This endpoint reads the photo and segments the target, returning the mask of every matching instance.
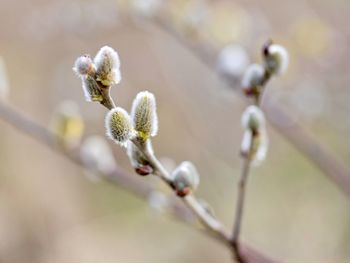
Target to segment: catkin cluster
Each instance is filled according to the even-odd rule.
[[[287,50],[283,46],[276,44],[274,44],[270,41],[264,45],[262,53],[263,57],[263,64],[251,64],[246,70],[243,76],[242,80],[241,85],[245,94],[250,97],[254,97],[258,101],[259,101],[265,85],[268,80],[273,76],[279,76],[286,72],[289,62],[289,58]]]
[[[265,159],[268,148],[268,139],[266,130],[264,114],[258,106],[267,81],[273,76],[278,76],[283,74],[287,69],[289,61],[288,51],[283,46],[274,44],[270,41],[264,45],[262,53],[263,53],[263,65],[257,64],[253,64],[248,67],[245,72],[242,79],[241,85],[245,94],[249,97],[254,97],[256,105],[249,106],[242,115],[242,125],[244,129],[244,134],[241,146],[241,152],[243,156],[250,159],[253,165],[258,165]]]
[[[153,154],[150,138],[156,136],[158,129],[158,119],[156,109],[156,100],[154,95],[146,90],[138,93],[133,102],[130,114],[124,109],[120,107],[112,107],[106,115],[105,121],[106,133],[109,138],[118,144],[127,148],[127,154],[132,166],[138,174],[144,176],[155,172],[152,164],[145,154],[143,150],[147,150],[148,154]],[[83,55],[76,60],[73,69],[82,80],[82,85],[85,97],[87,101],[94,101],[101,102],[105,100],[106,93],[102,89],[108,89],[114,84],[118,84],[121,80],[119,56],[116,51],[106,46],[101,48],[93,60],[87,55]],[[199,181],[199,175],[194,165],[189,162],[183,162],[174,170],[169,179],[174,190],[181,197],[185,196],[198,187]]]
[[[103,93],[103,89],[109,89],[112,85],[117,84],[121,81],[120,62],[118,54],[115,50],[107,46],[103,46],[98,52],[93,60],[91,59],[90,55],[84,55],[77,58],[74,65],[73,69],[80,78],[82,82],[82,86],[85,98],[87,101],[98,102],[102,102],[104,99]]]

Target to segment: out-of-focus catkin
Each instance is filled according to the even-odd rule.
[[[273,75],[281,75],[285,73],[288,67],[289,61],[289,57],[288,52],[283,46],[275,44],[267,44],[264,49],[263,52],[264,57],[265,67],[268,72]]]
[[[265,124],[265,118],[263,112],[256,106],[252,105],[247,108],[244,112],[242,116],[242,125],[244,129],[244,133],[241,146],[241,153],[246,157],[251,159],[253,165],[258,165],[266,158],[268,147],[268,139]]]
[[[172,176],[172,181],[177,195],[182,197],[185,196],[198,188],[199,183],[200,179],[199,180],[199,175],[196,168],[192,163],[188,161],[184,161],[173,171]]]
[[[71,101],[62,101],[57,108],[52,116],[50,124],[50,129],[56,137],[58,143],[59,143],[66,148],[73,148],[77,146],[80,142],[84,132],[84,123],[80,114],[79,107],[75,102]]]
[[[143,176],[153,173],[153,168],[147,159],[144,155],[137,147],[133,142],[129,141],[127,145],[127,154],[129,158],[131,164],[135,170],[136,173]]]

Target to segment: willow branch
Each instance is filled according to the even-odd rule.
[[[195,215],[199,220],[206,228],[209,231],[220,240],[224,242],[229,245],[230,243],[230,236],[221,223],[215,218],[210,214],[207,211],[200,203],[192,193],[187,196],[180,198],[184,203]],[[142,152],[148,160],[151,165],[155,170],[155,174],[159,176],[173,191],[174,189],[170,174],[156,157],[149,143],[144,145],[139,143],[137,140],[132,140],[135,144]]]
[[[350,169],[340,160],[323,144],[319,141],[298,123],[294,121],[294,118],[284,110],[281,106],[276,103],[271,101],[268,96],[266,96],[263,107],[269,121],[280,134],[284,137],[302,153],[307,158],[315,165],[333,182],[345,193],[350,197]],[[226,86],[233,88],[237,85],[236,81],[226,76],[220,75],[216,68],[217,55],[218,51],[213,47],[205,43],[198,43],[195,41],[191,41],[180,35],[169,23],[166,18],[159,16],[153,19],[153,25],[175,39],[181,46],[188,50],[205,66],[216,73]],[[240,91],[239,95],[243,95]],[[234,89],[239,91],[241,89]]]
[[[245,157],[244,158],[244,162],[240,179],[238,185],[238,196],[236,205],[236,209],[234,222],[234,226],[232,236],[232,243],[235,257],[238,262],[242,263],[246,262],[242,256],[241,254],[239,237],[241,228],[241,224],[243,216],[243,212],[245,201],[246,189],[246,185],[250,169],[251,163],[251,159],[247,156]]]
[[[87,169],[79,154],[81,149],[77,147],[76,151],[69,151],[62,147],[57,142],[56,136],[49,131],[46,127],[42,126],[28,116],[27,116],[20,112],[10,105],[0,101],[0,118],[10,124],[23,133],[35,139],[40,143],[45,145],[55,152],[60,153],[64,157],[77,165]],[[144,183],[136,177],[130,175],[118,166],[112,171],[108,173],[104,171],[97,171],[103,178],[115,185],[121,186],[142,198],[147,198],[154,190],[151,185]]]
[[[25,115],[14,108],[10,105],[0,101],[0,118],[10,124],[21,132],[31,137],[52,150],[60,154],[70,161],[81,167],[86,169],[85,165],[79,155],[70,151],[64,149],[57,144],[55,136],[46,128],[42,126],[28,116]],[[108,173],[104,171],[98,171],[99,176],[100,175],[106,180],[116,186],[119,186],[135,195],[143,200],[147,200],[154,191],[154,187],[146,183],[140,178],[126,172],[118,166],[112,171]],[[203,208],[192,205],[195,203],[191,197],[184,199],[184,202],[191,203],[191,210],[177,199],[174,197],[169,199],[171,207],[169,208],[175,217],[184,222],[193,222],[194,214],[199,214],[203,213]],[[264,254],[249,246],[244,244],[242,247],[242,253],[245,258],[249,259],[248,262],[265,263],[270,263],[277,262]],[[223,238],[219,237],[211,232],[203,231],[206,235],[219,241],[225,245],[231,247],[228,235]],[[80,152],[79,147],[76,152]]]
[[[99,87],[100,85],[101,94],[103,98],[103,100],[99,103],[108,109],[110,110],[116,107],[115,103],[110,94],[110,88],[108,87],[103,86],[102,84],[98,83]]]

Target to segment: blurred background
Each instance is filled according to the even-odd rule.
[[[79,55],[88,53],[94,56],[101,46],[108,45],[116,49],[121,57],[122,82],[112,89],[112,95],[120,106],[130,110],[132,99],[140,90],[148,90],[156,94],[160,126],[159,134],[153,141],[157,154],[170,168],[184,160],[191,160],[197,167],[201,175],[201,184],[197,195],[210,203],[219,218],[230,228],[233,221],[237,182],[241,165],[239,150],[243,132],[239,121],[246,104],[239,92],[239,80],[244,70],[250,63],[261,62],[260,49],[268,37],[285,46],[290,54],[290,65],[287,75],[269,82],[266,95],[276,101],[341,160],[350,162],[349,134],[350,130],[349,50],[350,36],[349,22],[350,2],[346,0],[296,0],[292,1],[222,0],[134,0],[74,0],[48,1],[40,0],[14,1],[0,0],[0,83],[2,96],[8,93],[7,101],[48,128],[62,102],[69,100],[77,104],[85,126],[82,144],[91,136],[104,136],[104,117],[106,110],[95,103],[85,103],[80,81],[71,70],[74,62]],[[123,189],[89,176],[81,168],[0,120],[0,263],[137,262],[231,262],[230,253],[225,247],[197,231],[173,219],[165,211],[160,198],[154,198],[148,202],[138,198]],[[253,170],[250,178],[242,232],[243,241],[283,262],[350,262],[350,200],[307,159],[269,125],[270,146],[267,161]],[[196,55],[161,26],[157,17],[161,17],[187,43],[217,51],[219,59],[212,67],[236,80],[236,87],[228,87],[216,73],[201,62]],[[106,140],[115,157],[116,163],[134,175],[123,149]],[[162,192],[164,186],[155,185]]]

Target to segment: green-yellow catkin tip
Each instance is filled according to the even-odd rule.
[[[123,108],[118,107],[109,111],[106,116],[105,121],[105,125],[107,133],[107,136],[114,141],[122,146],[126,147],[126,145],[127,141],[133,137],[133,128],[131,124],[130,118],[128,114]]]
[[[103,85],[108,87],[114,84],[118,84],[121,80],[120,65],[120,61],[118,53],[112,48],[107,46],[103,46],[98,52],[94,59],[94,61],[96,69],[96,80],[102,83]]]
[[[138,133],[139,138],[145,141],[151,137],[156,135],[158,131],[158,119],[156,111],[156,102],[155,98],[153,94],[147,91],[139,92],[133,102],[131,113],[132,122],[135,129]]]
[[[143,176],[153,173],[153,168],[144,155],[133,142],[129,141],[128,140],[127,147],[127,154],[129,158],[131,164],[135,170],[136,173]]]
[[[288,52],[283,46],[275,44],[268,43],[264,48],[263,53],[264,51],[264,57],[265,67],[268,72],[273,75],[281,75],[286,72],[289,62],[289,57]]]
[[[199,184],[199,175],[196,168],[195,167],[192,163],[188,161],[184,161],[173,171],[172,176],[172,182],[177,195],[182,197],[197,189]]]

